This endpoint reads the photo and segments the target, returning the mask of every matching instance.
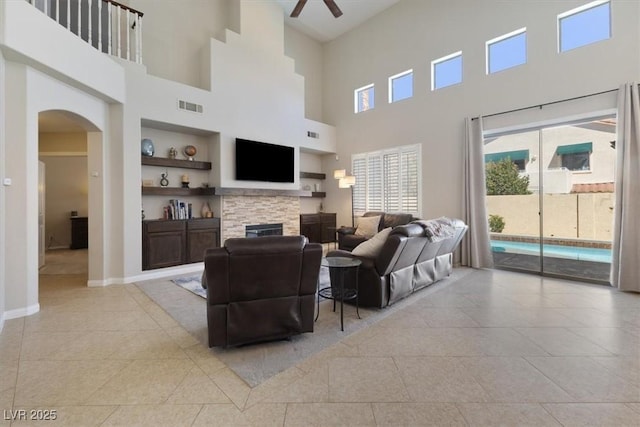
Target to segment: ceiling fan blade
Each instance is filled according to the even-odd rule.
[[[307,1],[308,0],[298,0],[298,2],[294,8],[290,15],[290,17],[295,18],[297,18],[300,14]]]
[[[324,0],[324,2],[330,10],[334,17],[336,18],[340,17],[343,13],[340,9],[336,4],[334,0]]]

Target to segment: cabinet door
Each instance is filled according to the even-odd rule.
[[[310,243],[319,243],[321,240],[320,222],[320,218],[318,214],[300,214],[300,234],[306,236]]]
[[[308,224],[310,223],[300,224],[300,234],[307,237],[308,241],[312,243],[320,243],[320,224],[316,223]]]
[[[186,257],[185,251],[186,245],[186,230],[184,221],[152,221],[143,225],[143,270],[153,269],[178,265],[185,263]]]
[[[336,224],[336,214],[325,213],[320,215],[321,225],[320,223],[321,242],[324,243],[335,242]]]
[[[220,247],[220,225],[218,217],[209,219],[192,219],[187,222],[187,263],[203,262],[205,249]]]

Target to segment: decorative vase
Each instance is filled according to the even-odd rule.
[[[193,161],[194,159],[192,158],[196,155],[197,151],[196,147],[192,145],[189,145],[185,146],[183,151],[184,151],[185,156],[187,156],[188,160]]]
[[[155,151],[154,145],[152,140],[147,138],[145,138],[141,140],[141,154],[144,156],[151,157],[154,155]]]
[[[209,202],[205,202],[202,204],[201,213],[201,217],[204,218],[211,217],[212,212],[210,207]]]

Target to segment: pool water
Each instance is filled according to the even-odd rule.
[[[611,263],[611,249],[591,248],[571,246],[567,246],[544,244],[543,247],[544,256],[558,258],[607,263]],[[502,252],[531,255],[538,256],[540,249],[540,245],[536,243],[515,242],[507,241],[491,240],[491,247],[493,252]]]

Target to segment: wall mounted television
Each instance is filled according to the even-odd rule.
[[[235,162],[236,180],[247,181],[277,182],[290,183],[294,183],[294,148],[292,147],[236,138],[235,157]]]

